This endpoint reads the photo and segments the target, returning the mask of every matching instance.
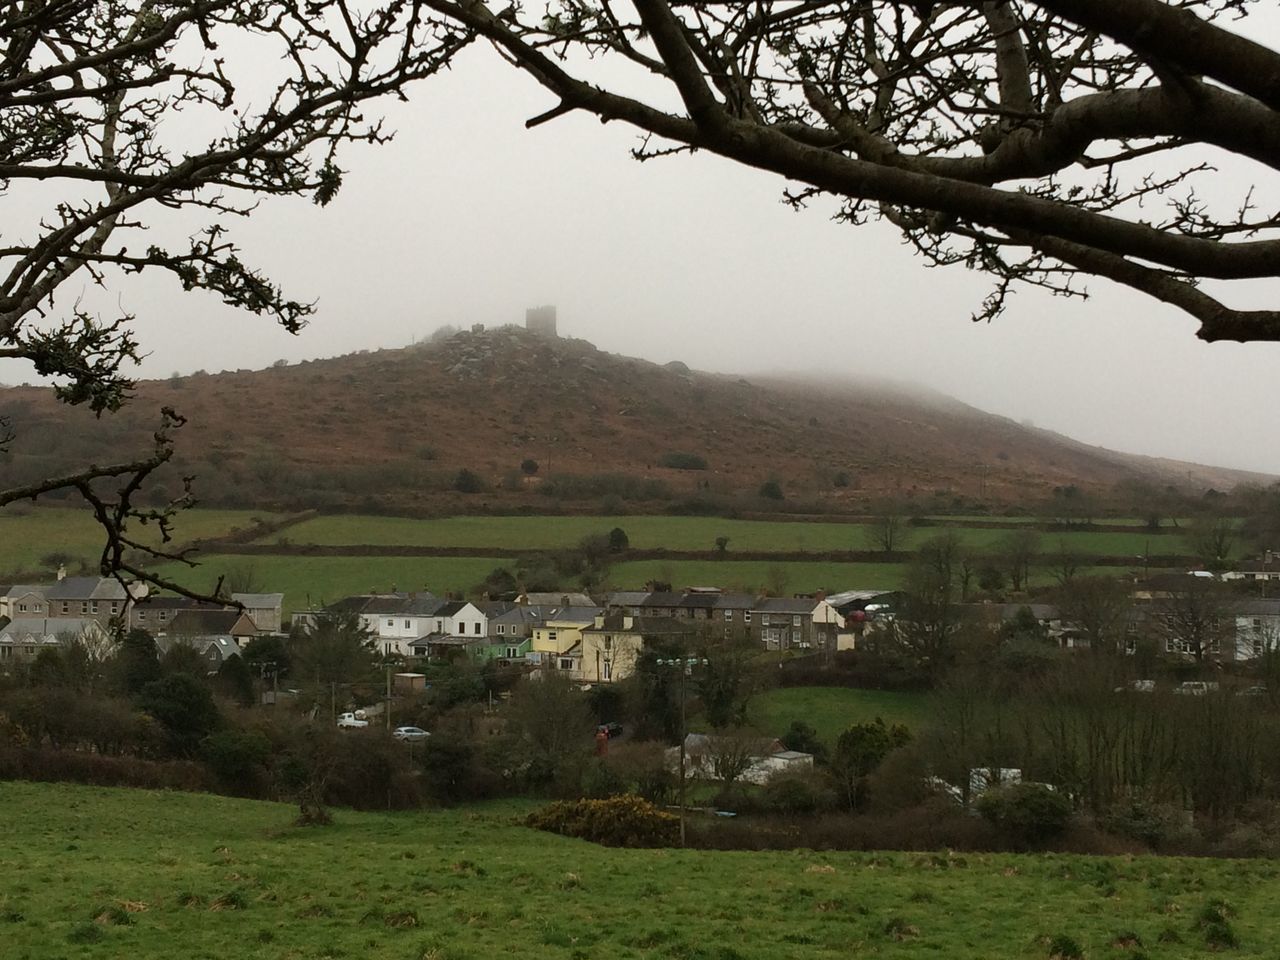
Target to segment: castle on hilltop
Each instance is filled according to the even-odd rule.
[[[557,330],[556,307],[552,305],[527,308],[526,313],[526,330],[541,336],[553,338],[558,337]]]

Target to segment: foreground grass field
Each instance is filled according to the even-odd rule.
[[[928,703],[925,694],[830,687],[792,687],[768,691],[750,700],[748,713],[751,724],[763,733],[778,737],[786,732],[792,721],[802,720],[816,729],[820,738],[830,746],[843,731],[853,724],[871,722],[879,715],[887,724],[900,723],[917,732],[925,720]]]
[[[1049,856],[610,850],[513,826],[508,807],[389,815],[340,812],[333,828],[292,828],[292,807],[207,796],[0,782],[0,841],[0,953],[8,960],[73,957],[169,960],[372,958],[395,960],[480,960],[501,955],[559,960],[618,957],[636,960],[758,960],[853,957],[1050,958],[1053,937],[1070,937],[1089,959],[1204,957],[1207,939],[1198,919],[1212,899],[1226,900],[1238,958],[1273,958],[1280,935],[1278,868],[1273,862]]]

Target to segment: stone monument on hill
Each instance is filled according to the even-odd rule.
[[[556,309],[555,305],[527,308],[526,313],[526,329],[538,335],[554,338],[558,336],[556,325]]]

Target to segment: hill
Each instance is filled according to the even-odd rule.
[[[694,497],[743,510],[860,511],[879,497],[909,498],[938,507],[1032,502],[1069,486],[1101,494],[1172,485],[1191,492],[1228,487],[1253,475],[1115,453],[980,411],[952,399],[881,382],[734,378],[609,354],[582,340],[542,338],[517,328],[459,333],[445,342],[268,368],[141,382],[133,405],[103,421],[56,403],[47,389],[12,388],[0,394],[0,410],[24,430],[4,464],[15,481],[118,455],[128,442],[145,446],[157,408],[168,404],[188,417],[169,487],[179,473],[198,475],[200,499],[210,505],[266,507],[338,507],[407,512],[559,511],[660,509],[660,504]],[[757,496],[761,484],[776,479],[786,499],[780,504]],[[473,472],[476,482],[456,483],[463,469]],[[527,459],[538,465],[530,476],[519,469]]]
[[[1271,957],[1278,930],[1268,861],[1053,855],[611,850],[513,825],[513,805],[393,814],[338,812],[334,827],[290,828],[294,807],[185,793],[0,782],[0,803],[8,814],[0,861],[9,879],[0,899],[6,957],[254,958],[372,957],[470,960],[507,954],[555,960],[606,956],[636,960],[749,960],[848,957],[852,952],[880,957],[1025,958],[1138,956],[1149,945],[1156,956],[1201,956],[1206,948],[1201,919],[1213,903],[1226,903],[1239,944],[1232,957]],[[1054,949],[1069,938],[1077,953]]]

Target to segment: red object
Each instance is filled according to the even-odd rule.
[[[598,756],[606,756],[608,751],[609,738],[608,733],[602,729],[597,731],[595,738],[595,754]]]
[[[865,622],[867,619],[867,615],[865,611],[860,610],[856,610],[849,615],[848,619],[853,622]]]

